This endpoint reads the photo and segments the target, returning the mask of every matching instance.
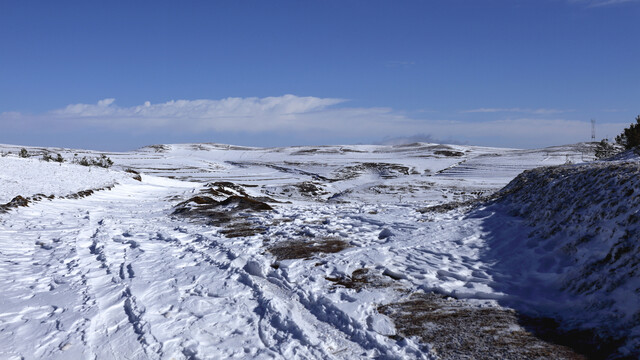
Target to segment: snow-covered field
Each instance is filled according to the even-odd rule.
[[[94,151],[28,148],[33,158],[18,158],[19,146],[0,145],[0,205],[20,196],[28,200],[27,206],[7,207],[0,217],[0,358],[195,359],[242,358],[392,358],[581,358],[574,348],[592,355],[635,356],[640,350],[638,259],[638,160],[634,156],[618,161],[546,168],[523,174],[500,193],[496,193],[526,169],[594,160],[591,143],[534,150],[522,150],[419,143],[399,146],[333,146],[260,149],[214,144],[157,145],[126,153],[106,153],[115,163],[111,169],[38,161],[43,152],[59,153],[66,159],[99,156]],[[135,181],[127,168],[141,173],[142,181]]]

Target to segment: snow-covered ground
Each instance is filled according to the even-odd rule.
[[[31,158],[24,159],[10,156],[0,158],[0,204],[4,204],[17,196],[29,196],[39,194],[59,196],[65,196],[85,190],[107,187],[119,182],[125,182],[132,177],[120,171],[115,171],[98,167],[91,167],[53,162],[46,162]]]
[[[499,194],[494,194],[526,169],[594,160],[591,143],[534,150],[522,150],[419,143],[399,146],[333,146],[260,149],[214,144],[157,145],[126,153],[106,153],[115,163],[110,170],[34,160],[48,151],[68,159],[101,154],[82,150],[26,148],[34,157],[26,160],[15,156],[21,147],[0,145],[0,152],[13,154],[0,157],[0,205],[18,196],[33,199],[26,207],[12,208],[0,217],[0,358],[130,358],[134,359],[301,358],[577,358],[573,350],[539,338],[522,317],[554,317],[570,328],[602,330],[602,344],[610,338],[624,339],[613,348],[621,355],[638,352],[638,304],[630,296],[637,295],[637,246],[614,259],[628,259],[629,268],[603,291],[583,289],[622,265],[613,262],[582,276],[596,260],[602,259],[623,240],[637,239],[637,202],[617,201],[627,207],[602,221],[583,222],[596,211],[574,212],[568,192],[590,188],[590,171],[608,171],[609,186],[630,186],[638,193],[637,180],[622,180],[613,164],[565,165],[552,176],[520,177]],[[592,234],[612,240],[602,246],[600,239],[581,241],[594,225],[603,229]],[[81,190],[106,188],[85,197],[65,197]],[[632,158],[620,166],[631,175],[638,159]],[[467,211],[474,200],[492,198],[491,202]],[[540,233],[565,224],[570,226],[549,236]],[[142,181],[135,181],[125,168],[141,172]],[[559,250],[569,245],[579,248],[570,256]],[[547,187],[531,185],[550,177]],[[602,203],[584,199],[583,208]],[[552,181],[572,184],[566,190]],[[581,243],[595,244],[583,252]],[[440,204],[454,209],[444,213]]]
[[[535,169],[522,174],[501,191],[501,196],[494,203],[470,213],[468,217],[481,218],[488,247],[486,255],[487,262],[493,262],[494,287],[510,295],[501,302],[530,313],[551,316],[562,321],[564,327],[583,330],[596,330],[594,337],[600,342],[607,338],[624,338],[620,352],[640,354],[640,163],[637,156],[629,161],[598,162],[587,164]]]

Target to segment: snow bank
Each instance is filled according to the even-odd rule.
[[[597,162],[592,164],[540,168],[524,172],[502,190],[497,201],[485,209],[477,210],[471,216],[493,211],[496,215],[488,217],[485,222],[490,248],[487,255],[494,264],[494,270],[502,275],[496,277],[499,289],[512,296],[513,303],[525,308],[530,307],[562,319],[564,324],[571,328],[593,329],[598,339],[619,341],[625,344],[618,350],[623,354],[640,353],[640,260],[640,162]]]
[[[130,178],[122,172],[96,167],[89,167],[66,163],[47,162],[31,158],[21,158],[10,156],[0,157],[0,204],[6,203],[18,195],[28,197],[38,194],[64,196],[85,190],[106,187]]]
[[[615,155],[605,159],[602,160],[604,161],[638,161],[640,158],[640,150],[636,148],[628,150],[627,150]]]

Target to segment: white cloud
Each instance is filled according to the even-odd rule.
[[[171,129],[183,132],[223,131],[256,133],[270,131],[311,132],[371,135],[406,127],[416,121],[395,113],[389,108],[333,108],[332,106],[345,102],[343,99],[310,97],[298,97],[291,94],[278,97],[252,98],[228,98],[220,100],[179,100],[156,104],[146,102],[142,105],[127,107],[118,107],[113,99],[104,99],[95,104],[73,104],[61,109],[51,111],[43,115],[53,120],[79,126],[87,125],[117,129],[156,130]]]
[[[603,1],[592,1],[590,7],[599,7],[613,5],[632,2],[637,2],[637,0],[605,0]]]
[[[274,122],[280,121],[284,117],[321,110],[344,101],[340,99],[309,97],[298,97],[291,94],[278,97],[254,98],[227,98],[220,100],[174,100],[158,104],[152,104],[148,101],[141,105],[129,107],[120,107],[115,104],[115,99],[107,99],[101,100],[96,104],[72,104],[62,109],[50,111],[50,115],[64,119],[84,119],[98,123],[111,123],[126,120],[135,119],[140,122],[136,125],[150,127],[172,125],[191,127],[197,129],[210,127],[214,128],[231,119],[239,119],[246,118]],[[237,126],[242,128],[242,121]]]
[[[589,140],[591,130],[589,121],[584,121],[561,119],[541,119],[522,118],[518,119],[505,119],[480,122],[440,121],[432,122],[432,134],[439,137],[447,137],[447,133],[464,135],[472,144],[474,139],[485,141],[491,139],[498,142],[501,137],[504,144],[509,143],[516,147],[524,147],[556,145],[585,141]],[[627,124],[621,123],[603,123],[597,125],[597,133],[603,137],[607,134],[611,136],[620,133]]]
[[[114,103],[115,102],[115,98],[108,98],[106,99],[105,99],[98,101],[98,106],[101,107],[106,107]]]
[[[465,110],[460,112],[465,113],[498,113],[502,112],[523,113],[542,115],[558,114],[568,112],[571,110],[548,109],[544,108],[535,109],[519,108],[477,108],[479,109]]]
[[[503,112],[507,112],[520,111],[520,109],[518,108],[477,108],[479,109],[475,109],[460,111],[463,113],[490,113]]]
[[[446,139],[438,139],[429,134],[416,134],[408,136],[386,137],[379,141],[376,141],[375,144],[384,145],[402,145],[416,143],[420,142],[423,143],[455,144],[463,145],[467,143],[454,139],[450,138]]]
[[[519,147],[532,147],[563,144],[588,140],[590,136],[590,122],[562,119],[550,119],[547,115],[561,112],[551,109],[503,109],[485,108],[465,111],[469,113],[494,113],[507,112],[532,114],[536,116],[545,115],[545,119],[532,118],[458,121],[423,118],[429,114],[415,114],[411,115],[386,107],[347,107],[343,99],[286,95],[276,97],[254,98],[229,98],[218,100],[179,100],[156,104],[147,101],[140,105],[128,107],[119,107],[114,99],[105,99],[93,104],[74,104],[42,114],[0,113],[0,126],[7,131],[23,134],[36,133],[47,134],[56,132],[80,136],[96,129],[106,129],[109,133],[161,135],[164,139],[179,134],[182,140],[200,134],[216,134],[216,139],[225,134],[251,134],[255,136],[277,136],[291,139],[291,145],[303,140],[307,143],[316,142],[357,142],[396,137],[410,137],[417,134],[428,134],[435,139],[454,139],[472,144]],[[614,136],[629,124],[612,124],[598,123],[598,134]]]
[[[637,2],[640,0],[569,0],[569,2],[574,3],[579,3],[587,5],[587,7],[601,7],[621,4],[626,3]]]

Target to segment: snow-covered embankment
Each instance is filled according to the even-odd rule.
[[[640,164],[636,161],[619,161],[541,168],[525,171],[501,191],[497,200],[486,207],[471,212],[470,217],[486,217],[483,226],[488,235],[488,249],[485,260],[493,264],[495,287],[507,295],[506,304],[522,311],[559,319],[565,329],[588,330],[599,344],[610,343],[613,351],[623,355],[640,353],[640,197]]]

